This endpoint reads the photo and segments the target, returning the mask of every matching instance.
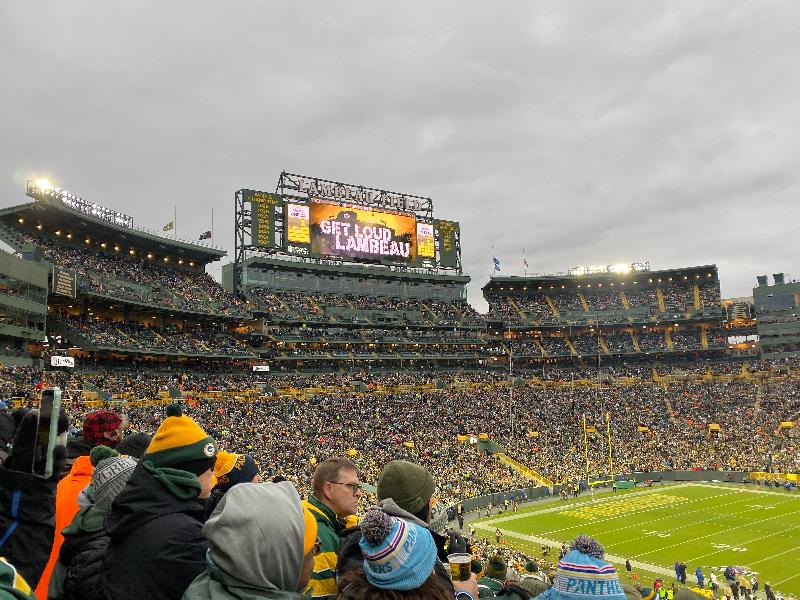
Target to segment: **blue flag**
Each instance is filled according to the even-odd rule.
[[[493,257],[494,266],[494,270],[495,272],[499,272],[501,270],[500,267],[500,261],[497,257]]]

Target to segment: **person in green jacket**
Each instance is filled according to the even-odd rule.
[[[184,594],[182,600],[297,600],[306,598],[302,592],[308,584],[314,565],[314,557],[319,549],[316,519],[302,506],[300,496],[291,482],[285,481],[278,483],[245,483],[234,486],[222,498],[203,528],[203,533],[210,543],[206,559],[209,568],[194,580]]]
[[[321,545],[320,552],[315,558],[315,564],[309,587],[310,596],[316,599],[332,600],[336,595],[336,575],[338,560],[338,554],[341,544],[340,534],[346,527],[355,523],[348,522],[348,518],[356,515],[359,501],[363,493],[355,465],[346,458],[337,457],[324,460],[316,467],[312,480],[313,494],[302,504],[316,517]]]

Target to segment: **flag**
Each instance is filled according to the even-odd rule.
[[[209,230],[200,234],[199,239],[200,240],[210,239],[213,233]]]
[[[501,270],[500,267],[500,261],[497,257],[493,257],[494,266],[494,270],[495,272],[499,272]]]
[[[162,231],[166,232],[171,230],[174,229],[174,221],[171,221],[162,227]]]
[[[523,258],[523,264],[526,269],[529,265],[526,259],[527,258]]]

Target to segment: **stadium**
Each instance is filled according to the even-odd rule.
[[[129,435],[154,435],[175,404],[211,437],[219,449],[253,457],[262,480],[288,479],[307,498],[315,493],[311,474],[330,457],[348,457],[363,485],[360,513],[377,500],[385,466],[398,459],[421,465],[434,479],[436,503],[429,516],[432,531],[460,530],[478,563],[500,560],[518,582],[532,563],[546,582],[555,572],[561,546],[583,532],[598,538],[626,584],[657,580],[716,599],[739,575],[789,597],[800,594],[800,539],[795,521],[800,508],[800,341],[796,311],[800,287],[780,274],[759,277],[751,299],[723,300],[715,264],[651,269],[649,262],[571,267],[563,273],[492,277],[481,287],[489,312],[481,315],[467,300],[468,275],[462,269],[459,222],[438,218],[430,198],[282,172],[273,193],[245,188],[233,192],[235,240],[234,257],[203,239],[186,240],[137,226],[132,218],[42,181],[28,181],[25,201],[0,209],[0,239],[8,250],[0,254],[2,325],[0,385],[6,412],[39,407],[43,393],[57,387],[71,437],[80,438],[86,421],[100,410],[122,415]],[[0,438],[4,454],[14,455],[16,421]],[[696,567],[720,582],[717,589],[693,580]],[[36,574],[37,597],[60,597]],[[223,260],[221,283],[207,273],[208,265]],[[66,474],[81,454],[70,445]],[[677,560],[690,572],[689,582],[672,568]]]

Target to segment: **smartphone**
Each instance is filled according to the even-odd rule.
[[[61,391],[59,387],[44,388],[41,393],[38,411],[34,458],[32,469],[32,474],[45,478],[51,478],[53,470],[53,451],[57,441],[58,434],[57,429],[61,403]],[[44,465],[43,472],[38,472],[36,467],[39,463],[41,469],[42,461]]]

